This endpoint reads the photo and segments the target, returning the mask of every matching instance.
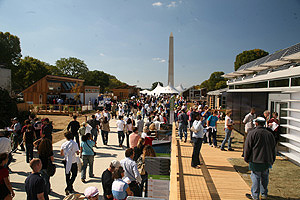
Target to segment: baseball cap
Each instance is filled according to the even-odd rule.
[[[266,121],[265,118],[261,117],[258,117],[253,121],[258,122],[265,122]]]
[[[99,192],[97,188],[93,186],[86,188],[84,192],[84,196],[88,198],[90,197],[94,197],[99,194]]]
[[[120,167],[121,165],[119,161],[117,160],[112,160],[111,162],[111,166],[115,167],[116,168]]]

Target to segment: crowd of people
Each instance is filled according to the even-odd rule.
[[[101,135],[103,145],[109,145],[110,120],[115,117],[118,137],[118,146],[125,149],[125,159],[119,161],[113,160],[102,175],[103,199],[125,199],[128,195],[141,196],[147,197],[148,174],[145,168],[145,157],[155,157],[156,153],[152,147],[152,142],[157,136],[156,131],[164,124],[170,123],[170,97],[146,97],[134,100],[128,100],[124,102],[112,102],[109,110],[98,111],[80,124],[77,120],[77,116],[73,116],[73,120],[67,125],[64,135],[67,140],[61,146],[60,154],[63,158],[63,164],[65,168],[65,174],[66,186],[65,190],[66,196],[75,192],[73,185],[78,173],[78,166],[81,166],[81,182],[86,184],[86,172],[89,165],[89,178],[95,177],[93,167],[96,153],[94,149],[97,145],[98,135]],[[50,179],[55,173],[54,157],[52,143],[52,135],[53,127],[48,117],[41,120],[30,115],[22,127],[17,118],[12,119],[12,125],[8,131],[1,131],[0,152],[0,199],[13,199],[14,192],[9,181],[9,165],[12,160],[12,152],[17,151],[19,145],[22,151],[26,151],[26,162],[31,164],[32,174],[26,178],[25,185],[27,199],[47,199],[51,191]],[[225,138],[218,147],[217,140],[217,133],[218,121],[223,118],[223,113],[219,110],[210,110],[207,105],[195,103],[188,108],[186,101],[179,98],[175,101],[174,120],[178,130],[178,136],[182,142],[190,141],[193,145],[191,166],[195,168],[201,168],[199,157],[201,147],[203,143],[208,143],[208,145],[226,151],[225,146],[228,142],[228,151],[235,151],[231,146],[232,140],[232,132],[234,123],[231,117],[232,111],[227,109],[225,119]],[[266,166],[272,165],[275,159],[271,155],[255,158],[252,151],[254,137],[252,132],[259,127],[265,127],[273,136],[267,135],[269,144],[268,151],[272,153],[272,136],[276,145],[279,137],[280,129],[277,113],[273,113],[271,119],[269,111],[265,111],[262,118],[256,118],[254,107],[244,118],[245,128],[243,154],[245,161],[250,163],[250,168],[253,172],[253,189],[251,197],[255,198],[257,194],[257,188],[261,184],[255,180],[260,176],[265,190],[261,192],[263,196],[267,193],[266,189],[267,183],[262,180],[267,180]],[[88,187],[85,192],[85,196],[89,199],[97,199],[98,189],[94,187]],[[34,148],[37,148],[38,158],[34,158],[33,153]],[[263,173],[255,173],[257,169],[264,170]],[[11,135],[9,131],[12,131],[12,143],[9,139]],[[188,130],[190,130],[190,138],[188,138]],[[259,165],[265,162],[264,166]]]

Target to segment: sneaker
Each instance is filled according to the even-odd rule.
[[[234,149],[233,148],[229,148],[228,151],[234,151]]]
[[[262,194],[261,199],[262,200],[266,200],[267,198],[267,196],[263,196]]]
[[[66,195],[67,197],[70,193],[70,191],[69,190],[65,190]]]
[[[224,151],[228,151],[226,149],[222,148],[219,150]]]
[[[81,179],[82,182],[85,183],[86,183],[86,180],[85,179]]]
[[[246,193],[248,194],[244,195],[249,199],[252,199],[257,200],[259,199],[254,199],[251,194]]]

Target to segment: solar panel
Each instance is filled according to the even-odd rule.
[[[270,59],[268,59],[268,62],[279,59],[287,52],[288,48],[281,50],[270,55]]]
[[[260,65],[268,61],[271,56],[272,55],[268,55],[263,57],[259,59],[258,58],[256,65]]]
[[[295,45],[294,45],[290,47],[289,46],[287,53],[283,56],[287,56],[300,52],[300,43],[299,43]]]

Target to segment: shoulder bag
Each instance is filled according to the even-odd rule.
[[[88,143],[88,141],[86,142],[88,147],[93,151],[94,155],[95,157],[96,155],[96,153],[93,149]]]

